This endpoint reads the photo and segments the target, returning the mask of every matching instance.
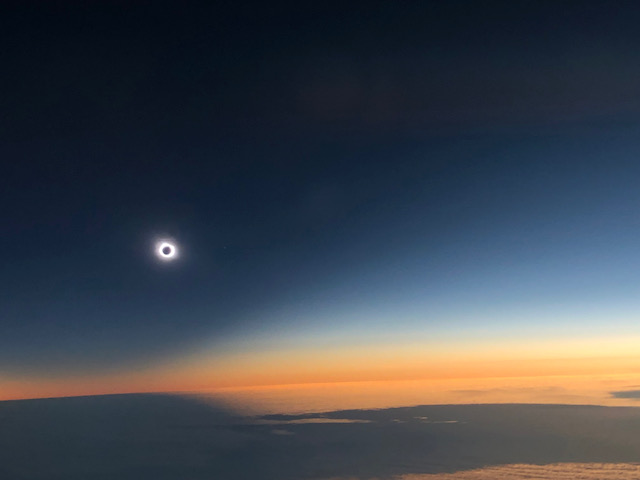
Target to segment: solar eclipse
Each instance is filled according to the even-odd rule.
[[[177,245],[173,242],[166,240],[161,240],[156,243],[155,250],[156,256],[162,261],[168,262],[174,260],[178,257],[178,250]]]

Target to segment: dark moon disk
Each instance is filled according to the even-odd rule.
[[[155,253],[158,258],[162,261],[166,262],[175,260],[178,256],[178,247],[170,241],[166,240],[162,240],[156,243],[155,249]]]

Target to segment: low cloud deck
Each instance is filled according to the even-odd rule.
[[[102,479],[244,479],[287,480],[335,478],[388,479],[409,475],[445,474],[510,464],[545,465],[560,463],[595,463],[626,465],[640,461],[640,408],[548,405],[470,405],[422,406],[376,410],[353,410],[304,415],[269,415],[256,418],[240,416],[221,407],[174,395],[115,395],[106,396],[0,402],[0,477],[7,480]]]

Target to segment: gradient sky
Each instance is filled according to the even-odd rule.
[[[0,14],[0,159],[0,381],[26,396],[83,392],[88,378],[109,377],[112,391],[179,387],[177,378],[190,371],[190,387],[428,376],[433,365],[485,359],[621,357],[610,373],[637,371],[638,362],[628,363],[640,334],[640,34],[640,9],[621,2],[370,2],[310,6],[270,3],[206,6],[120,2],[3,4]],[[178,261],[165,265],[153,257],[153,243],[163,235],[176,239],[183,253]],[[561,366],[548,372],[576,373]]]

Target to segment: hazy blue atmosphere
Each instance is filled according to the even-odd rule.
[[[553,479],[618,480],[640,478],[640,3],[628,1],[397,1],[305,2],[23,1],[0,1],[0,480],[476,480]]]
[[[6,2],[1,11],[0,148],[0,248],[6,253],[0,273],[0,368],[8,375],[62,375],[127,369],[181,355],[205,344],[216,348],[239,338],[256,338],[272,328],[292,324],[297,331],[320,330],[337,335],[388,335],[417,328],[527,329],[526,316],[575,329],[574,318],[548,314],[545,305],[594,313],[617,308],[609,320],[618,334],[634,327],[628,315],[637,308],[640,226],[638,215],[640,80],[640,10],[622,2],[408,2],[354,2],[306,6],[287,3],[124,3]],[[152,239],[162,235],[177,239],[184,252],[180,262],[166,269],[148,254]]]

